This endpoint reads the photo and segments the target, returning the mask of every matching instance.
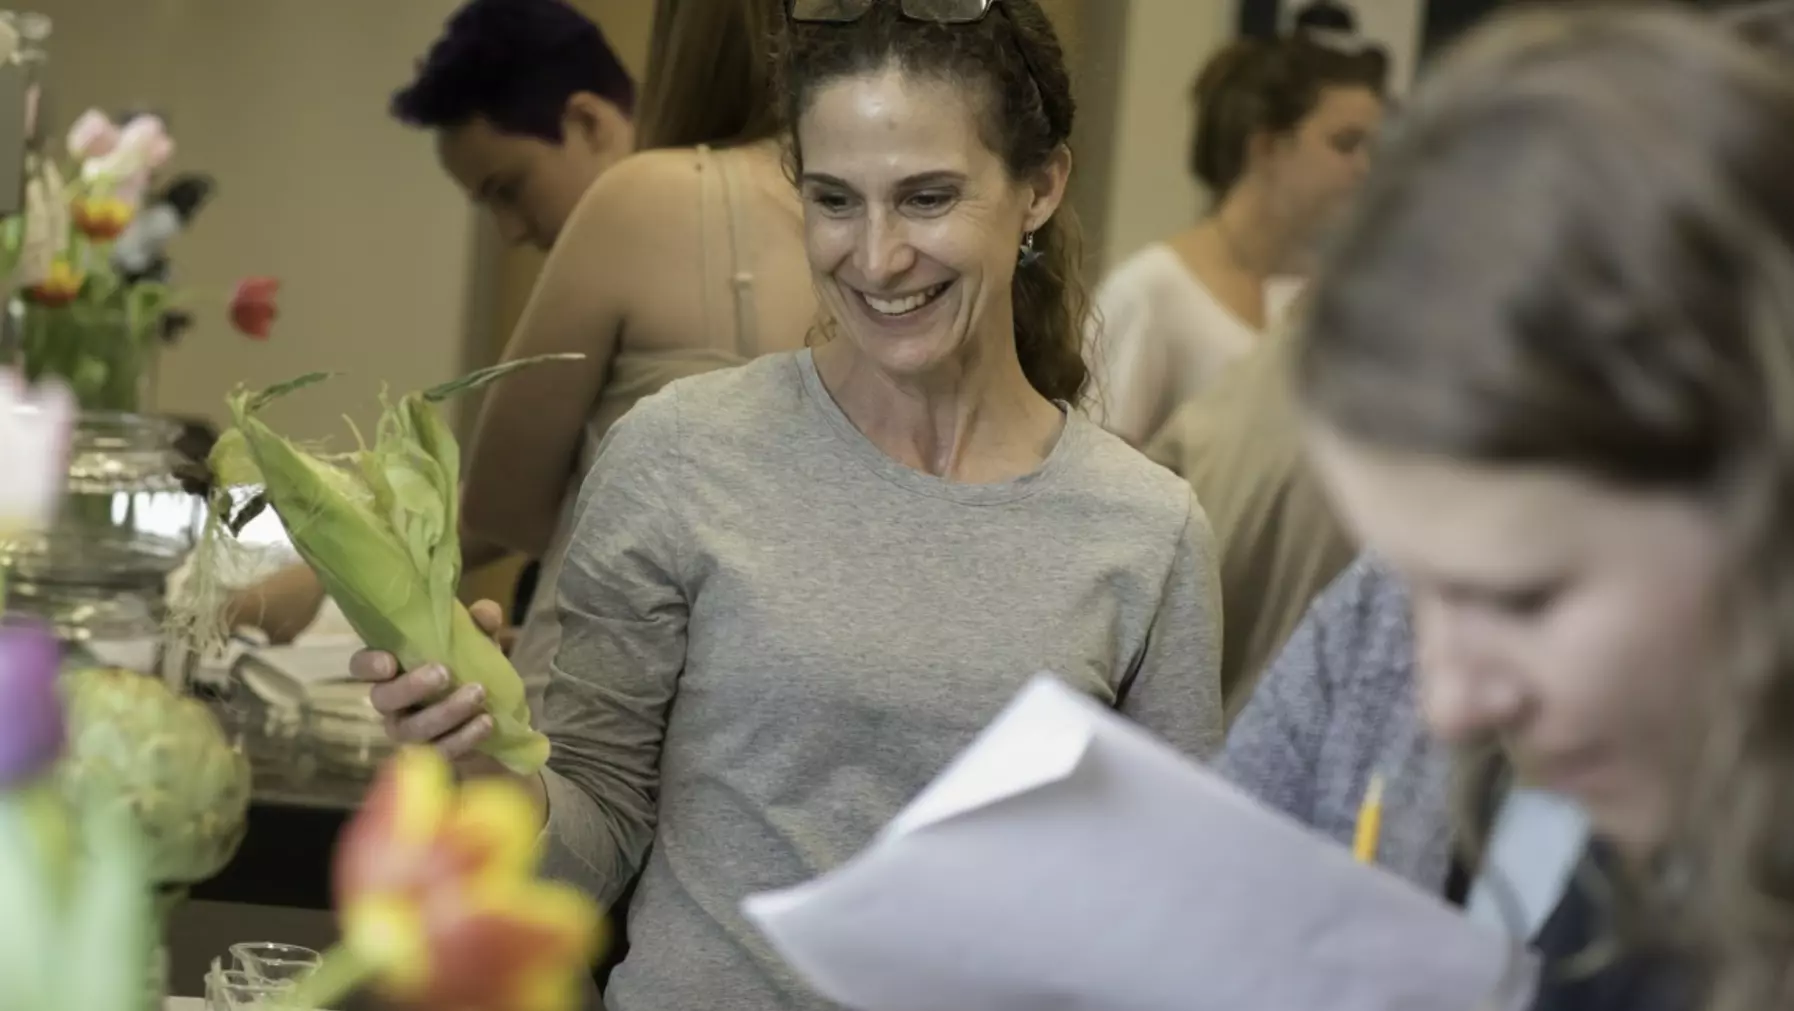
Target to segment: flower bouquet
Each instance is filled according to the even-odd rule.
[[[174,143],[161,117],[139,113],[118,124],[96,109],[78,118],[66,136],[66,164],[46,155],[28,167],[24,212],[0,224],[0,276],[9,278],[15,296],[8,307],[6,353],[29,380],[55,375],[73,389],[82,410],[134,413],[143,409],[158,348],[178,338],[194,319],[170,284],[166,248],[211,197],[214,183],[203,175],[179,175],[158,188],[155,177],[173,155]],[[231,300],[228,316],[241,334],[265,340],[274,317],[278,283],[269,277],[242,281]]]

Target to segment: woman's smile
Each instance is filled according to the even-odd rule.
[[[960,288],[956,280],[941,282],[924,288],[892,293],[872,293],[844,284],[840,287],[849,295],[848,301],[855,306],[868,335],[912,337],[941,330],[952,315],[955,300],[946,296]]]
[[[861,299],[873,312],[886,317],[902,317],[913,313],[935,302],[947,289],[952,282],[943,282],[911,293],[885,296],[877,296],[870,293],[856,290]]]

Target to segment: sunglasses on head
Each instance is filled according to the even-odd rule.
[[[913,20],[945,24],[973,23],[982,20],[999,0],[896,0],[902,15]],[[871,10],[874,4],[886,0],[790,0],[788,9],[791,20],[801,22],[832,23],[848,23],[858,20]]]
[[[850,24],[866,15],[878,2],[895,2],[902,16],[915,21],[947,25],[973,24],[982,21],[1001,0],[789,0],[787,8],[789,19],[795,23]],[[1035,88],[1040,89],[1040,75],[1018,37],[1012,42]]]

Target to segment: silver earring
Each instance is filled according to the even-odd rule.
[[[1035,248],[1035,232],[1031,230],[1024,233],[1023,239],[1018,258],[1018,264],[1022,267],[1031,267],[1041,259],[1042,253]]]

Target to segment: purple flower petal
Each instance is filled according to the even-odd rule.
[[[0,790],[33,778],[50,767],[61,754],[65,737],[64,712],[57,681],[60,645],[48,629],[38,624],[9,619],[0,621]]]

